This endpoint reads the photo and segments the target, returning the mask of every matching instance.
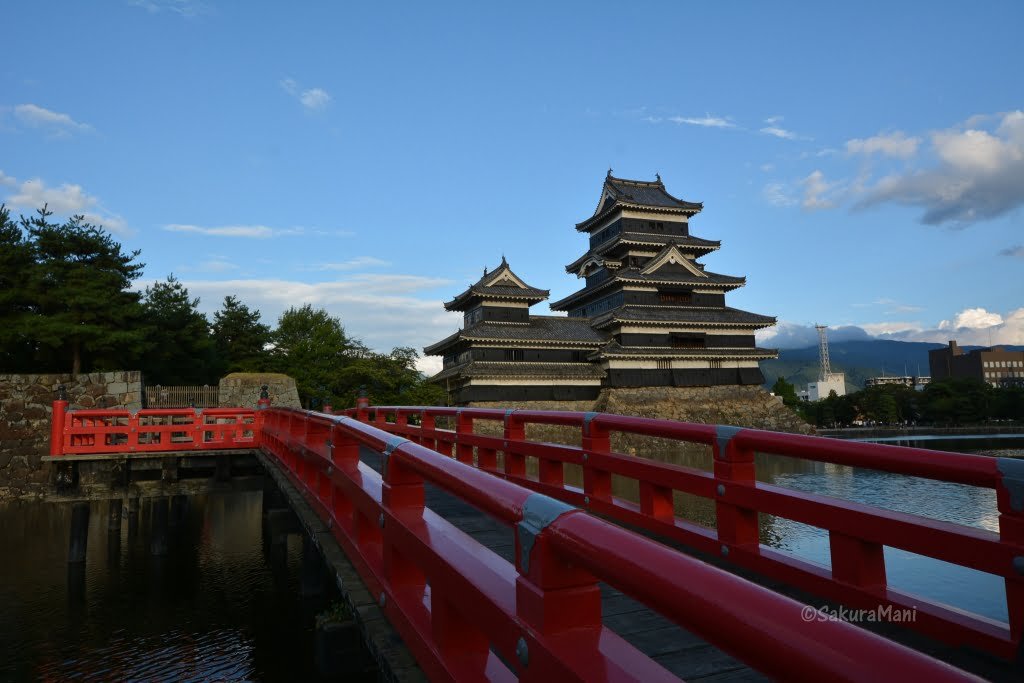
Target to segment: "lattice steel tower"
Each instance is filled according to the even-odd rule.
[[[820,360],[819,381],[823,382],[828,381],[831,374],[829,358],[829,352],[827,336],[827,326],[815,324],[815,327],[818,332],[819,338],[819,354]]]

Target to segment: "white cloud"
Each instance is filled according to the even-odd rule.
[[[768,126],[760,129],[761,133],[789,140],[804,139],[794,132],[775,126]]]
[[[766,184],[762,190],[762,197],[770,204],[774,206],[790,206],[797,203],[796,199],[790,195],[786,185],[778,182]]]
[[[773,171],[775,168],[774,164],[770,163],[765,163],[760,165],[759,169],[766,173]]]
[[[267,239],[273,237],[297,235],[305,234],[305,230],[299,227],[287,228],[274,228],[262,225],[235,225],[207,227],[188,224],[168,224],[163,227],[164,231],[202,234],[210,236],[248,238],[253,239]]]
[[[251,308],[259,309],[266,324],[274,325],[282,312],[288,308],[308,303],[325,309],[332,315],[339,317],[348,334],[360,339],[372,349],[386,353],[396,346],[411,346],[422,354],[422,348],[454,333],[462,324],[462,315],[444,311],[441,300],[418,298],[418,294],[424,291],[452,285],[447,279],[410,275],[357,274],[335,281],[308,283],[288,280],[236,279],[219,281],[182,279],[192,296],[201,297],[200,309],[209,314],[217,310],[226,295],[235,295]],[[434,361],[427,361],[419,367],[433,367]],[[139,283],[139,289],[151,283]]]
[[[210,12],[210,7],[204,3],[193,0],[127,0],[130,5],[145,9],[152,14],[159,13],[165,11],[173,13],[186,18],[193,18]]]
[[[876,154],[904,159],[908,159],[916,154],[921,139],[916,137],[907,137],[901,130],[886,134],[880,134],[866,139],[852,139],[846,142],[846,150],[849,155],[858,154],[868,156]]]
[[[815,170],[800,182],[804,189],[804,196],[801,204],[804,209],[811,210],[830,208],[835,205],[834,200],[825,196],[836,188],[836,184],[826,181],[823,173],[819,170]]]
[[[359,256],[343,262],[315,264],[311,269],[323,271],[349,271],[369,267],[387,266],[391,263],[378,258],[367,256]]]
[[[951,339],[963,345],[989,346],[994,345],[1024,345],[1024,307],[1011,311],[1004,315],[979,307],[961,310],[950,320],[944,320],[935,325],[928,326],[918,321],[889,321],[830,327],[828,333],[830,342],[853,340],[884,339],[903,341],[931,342],[944,344]],[[777,348],[803,348],[817,344],[817,333],[812,325],[780,321],[775,327],[759,331],[756,336],[759,345]]]
[[[12,110],[16,120],[24,126],[44,130],[56,137],[65,137],[77,132],[87,132],[92,130],[91,126],[74,120],[70,115],[50,110],[31,103],[15,105]]]
[[[732,128],[737,126],[728,117],[724,118],[706,114],[706,117],[696,118],[677,116],[667,117],[669,121],[679,124],[695,125],[704,127],[725,128]]]
[[[0,184],[14,188],[13,193],[7,196],[4,201],[13,208],[34,211],[45,206],[59,216],[82,215],[87,222],[101,226],[113,233],[128,234],[132,233],[123,217],[106,210],[96,196],[88,194],[81,185],[65,183],[57,187],[48,187],[40,178],[34,178],[20,183],[14,178],[0,173]]]
[[[864,195],[854,208],[866,208],[886,203],[894,203],[917,207],[923,210],[921,222],[931,225],[949,224],[958,227],[1002,216],[1024,204],[1024,112],[1018,110],[1000,115],[994,130],[984,130],[966,125],[932,133],[930,143],[937,163],[929,167],[886,176],[867,188]],[[972,116],[971,124],[980,125],[986,119]]]
[[[224,258],[216,257],[199,263],[198,265],[188,265],[180,266],[176,270],[179,272],[205,272],[218,273],[229,272],[240,269],[238,265]]]
[[[764,123],[770,126],[776,125],[782,121],[785,117],[776,115],[768,118],[764,119]]]
[[[939,329],[947,329],[974,328],[983,329],[1003,324],[1004,320],[1000,314],[988,312],[985,308],[976,308],[966,309],[958,313],[951,324],[945,321],[939,324]]]
[[[325,90],[319,87],[307,89],[302,89],[298,82],[291,78],[285,78],[278,83],[284,91],[296,99],[309,111],[317,111],[325,109],[328,106],[332,99],[329,93]]]
[[[320,88],[312,88],[301,93],[299,99],[303,106],[310,110],[317,110],[322,109],[328,105],[331,99],[330,95],[324,90]]]

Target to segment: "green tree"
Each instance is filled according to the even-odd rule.
[[[31,370],[34,346],[29,332],[31,319],[34,314],[34,303],[25,284],[31,280],[35,264],[32,248],[18,224],[11,220],[9,212],[4,205],[0,203],[0,371],[23,372]]]
[[[187,288],[171,274],[165,282],[157,282],[144,291],[148,342],[147,348],[142,360],[142,368],[149,384],[194,384],[215,382],[218,378],[214,348],[207,319],[198,309],[200,299],[191,299]]]
[[[794,406],[799,403],[799,399],[797,395],[795,386],[791,383],[787,381],[785,377],[780,376],[776,381],[772,387],[772,393],[782,398],[784,404],[788,406]]]
[[[48,221],[52,213],[44,206],[33,218],[21,218],[22,228],[28,233],[35,262],[28,284],[28,293],[36,307],[36,314],[28,322],[28,332],[38,344],[40,353],[50,351],[50,359],[41,359],[40,369],[56,365],[77,375],[88,364],[98,367],[112,367],[121,363],[126,350],[137,350],[145,336],[139,325],[139,294],[130,289],[131,282],[141,275],[144,264],[137,262],[140,251],[124,253],[120,244],[101,228],[85,222],[84,217],[76,216],[60,225]]]
[[[267,370],[270,360],[267,348],[271,340],[270,328],[260,322],[261,313],[257,310],[251,310],[234,296],[226,296],[221,309],[214,313],[212,328],[214,342],[222,374],[233,372],[253,372]]]
[[[414,365],[420,356],[412,347],[395,347],[390,354],[371,353],[353,361],[344,371],[341,378],[344,404],[353,405],[361,387],[366,387],[371,403],[382,405],[442,405],[445,397],[442,388],[427,381]]]
[[[365,356],[368,352],[360,342],[347,336],[339,319],[331,316],[324,309],[314,309],[309,303],[300,308],[290,307],[279,318],[277,327],[272,335],[272,363],[276,371],[286,374],[295,379],[301,402],[308,407],[312,399],[321,399],[339,405],[344,392],[341,377],[343,370],[355,359]]]

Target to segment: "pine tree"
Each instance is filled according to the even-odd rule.
[[[269,364],[269,355],[266,349],[270,342],[271,336],[269,327],[260,322],[261,313],[257,310],[251,310],[234,296],[225,296],[221,310],[215,312],[212,327],[213,338],[222,374],[233,372],[251,372],[265,370]]]
[[[85,222],[84,217],[76,216],[61,225],[48,222],[52,213],[45,207],[30,219],[22,218],[20,223],[29,236],[35,261],[28,284],[28,294],[37,307],[35,313],[27,323],[29,332],[38,344],[40,354],[48,350],[54,355],[50,364],[42,360],[40,369],[55,363],[76,375],[81,372],[84,364],[111,367],[121,362],[126,351],[135,350],[143,343],[143,331],[136,326],[139,313],[139,294],[130,289],[131,282],[141,275],[144,264],[137,262],[140,251],[124,253],[120,244],[101,228]]]
[[[149,384],[194,384],[215,382],[218,377],[214,347],[207,318],[198,310],[199,298],[191,299],[188,290],[172,274],[163,282],[157,282],[144,291],[144,304],[149,346],[143,358],[142,367]]]
[[[25,284],[31,279],[34,262],[31,245],[26,239],[22,230],[10,217],[9,211],[0,203],[0,371],[15,372],[28,372],[32,370],[31,363],[34,349],[29,332],[31,318],[34,314],[34,306]]]

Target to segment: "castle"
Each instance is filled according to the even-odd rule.
[[[659,176],[653,182],[615,178],[609,169],[595,213],[575,227],[589,237],[589,250],[565,268],[586,282],[581,290],[549,305],[553,311],[565,311],[567,316],[531,315],[530,307],[547,299],[550,291],[531,286],[516,275],[503,257],[500,265],[444,305],[446,310],[464,313],[463,327],[458,332],[424,349],[425,354],[443,356],[443,369],[431,379],[445,386],[450,404],[490,401],[571,401],[596,399],[602,388],[668,386],[760,385],[764,381],[758,362],[777,357],[777,351],[756,347],[754,331],[774,325],[775,318],[725,306],[726,293],[745,285],[745,278],[709,272],[698,259],[720,248],[721,243],[691,235],[689,222],[704,206],[670,196]]]

